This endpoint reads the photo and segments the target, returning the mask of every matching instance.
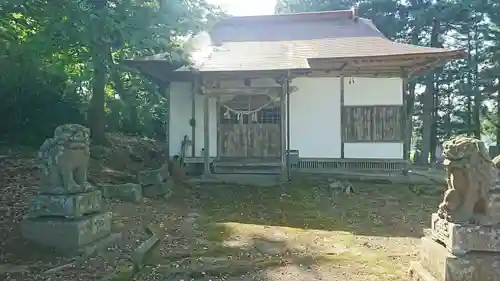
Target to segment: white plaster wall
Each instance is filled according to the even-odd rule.
[[[345,77],[344,96],[344,105],[353,105],[357,106],[372,105],[403,105],[402,86],[402,78],[383,78]],[[353,83],[349,84],[349,79],[353,79]]]
[[[403,159],[403,143],[344,143],[344,157],[354,159]]]
[[[341,133],[340,118],[341,114],[340,105],[340,79],[335,77],[301,77],[293,79],[291,86],[296,86],[298,90],[290,94],[290,148],[299,150],[300,157],[315,158],[341,158]]]
[[[352,77],[353,82],[349,84],[349,77],[345,77],[345,81],[344,104],[356,106],[383,105],[403,105],[402,88],[402,78],[372,78]],[[385,159],[403,159],[403,143],[344,143],[344,158]]]
[[[186,134],[191,140],[191,128],[189,124],[189,121],[191,117],[191,82],[172,82],[170,85],[170,99],[169,142],[170,157],[180,153],[181,142]],[[190,155],[189,150],[188,151],[188,155]]]
[[[291,112],[290,121],[291,149],[298,149],[301,157],[310,158],[341,158],[340,89],[340,78],[334,77],[299,77],[292,80],[292,86],[296,86],[298,90],[290,95],[290,106]],[[401,79],[397,78],[354,78],[354,84],[348,84],[349,77],[345,79],[345,105],[393,105],[402,104]],[[171,155],[180,153],[180,144],[185,134],[191,139],[191,129],[189,122],[191,115],[191,82],[172,82],[170,92],[171,102],[170,125],[170,151]],[[344,158],[358,158],[403,159],[403,143],[344,143]],[[201,150],[204,145],[204,116],[203,111],[204,103],[203,96],[196,95],[196,132],[195,136],[196,156],[201,156]],[[215,99],[211,99],[209,108],[210,136],[210,156],[214,158],[217,154],[217,124],[216,103]],[[266,79],[252,81],[252,86],[275,86],[274,80]],[[242,85],[242,81],[226,81],[224,87],[238,87]],[[190,157],[191,149],[187,152]]]
[[[192,136],[192,130],[189,122],[192,115],[192,105],[191,82],[172,82],[170,85],[170,114],[169,133],[170,139],[169,143],[170,155],[180,154],[180,150],[181,142],[186,134],[190,140]],[[196,156],[202,157],[201,150],[204,146],[204,97],[200,95],[195,95],[195,109],[196,127],[195,138]],[[217,154],[217,135],[216,112],[216,103],[215,99],[211,99],[209,107],[210,139],[210,156],[214,158]],[[187,155],[191,156],[191,149],[187,149]]]

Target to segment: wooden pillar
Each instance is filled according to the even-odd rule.
[[[344,105],[345,85],[345,78],[343,74],[341,74],[340,79],[340,115],[341,113],[340,120],[341,125],[340,127],[341,133],[340,131],[341,145],[341,159],[345,159],[345,147],[344,138],[345,140],[344,133],[345,120],[344,111]]]
[[[282,172],[282,176],[286,177],[287,173],[287,168],[286,149],[287,151],[286,144],[286,131],[287,127],[286,120],[286,101],[287,95],[286,93],[288,92],[287,88],[286,77],[283,78],[286,78],[280,81],[281,86],[280,103],[280,118],[281,130],[280,128],[281,134],[281,154]]]
[[[199,78],[199,75],[196,75],[193,80],[192,82],[191,99],[191,117],[190,121],[191,131],[191,149],[192,157],[196,157],[196,96],[200,94],[201,82]]]
[[[409,111],[408,104],[407,99],[408,101],[408,92],[407,94],[408,86],[408,75],[406,70],[403,68],[401,69],[402,89],[402,100],[401,115],[403,121],[401,125],[401,133],[403,136],[403,158],[406,163],[403,172],[406,175],[408,172],[409,166],[408,168],[409,160],[409,151],[411,146],[411,121],[412,120],[408,119],[412,117],[411,111]],[[410,133],[408,136],[408,131],[410,131]],[[407,127],[410,126],[410,128]]]
[[[286,171],[287,175],[287,180],[291,181],[291,171],[290,150],[290,143],[291,139],[290,134],[291,134],[290,125],[290,85],[291,79],[287,76],[286,83],[286,143],[287,157],[286,161],[287,167]]]
[[[204,153],[203,155],[204,159],[204,176],[206,177],[210,176],[211,172],[210,167],[210,132],[209,127],[210,129],[209,122],[209,110],[210,96],[204,94],[204,151],[203,149]]]
[[[170,156],[170,129],[171,111],[171,107],[170,90],[169,83],[159,83],[158,86],[161,96],[163,96],[166,100],[166,109],[167,111],[166,120],[164,120],[165,124],[165,140],[166,144],[165,151],[165,155],[169,160]]]
[[[221,118],[220,105],[220,96],[217,96],[216,101],[216,126],[217,134],[216,132],[217,150],[217,155],[216,159],[219,160],[220,160],[220,154],[222,150],[220,138],[220,122]]]

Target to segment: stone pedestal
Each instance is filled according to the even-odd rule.
[[[153,170],[141,171],[139,174],[139,180],[142,187],[142,192],[143,196],[148,197],[163,196],[167,197],[171,195],[172,191],[172,188],[174,184],[173,179],[165,177],[165,171],[162,169]]]
[[[30,217],[59,216],[67,218],[78,218],[84,215],[100,211],[102,207],[102,196],[101,191],[97,190],[84,193],[63,195],[43,194],[39,194],[33,197],[30,207],[28,215]]]
[[[65,250],[76,249],[103,238],[109,235],[111,231],[111,212],[100,212],[93,214],[84,216],[77,219],[71,220],[59,217],[49,217],[29,218],[22,221],[21,226],[22,231],[25,237],[40,244]]]
[[[52,194],[40,193],[34,197],[30,206],[29,212],[25,219],[21,222],[21,230],[24,237],[43,246],[52,247],[63,254],[76,254],[84,248],[107,238],[111,232],[111,213],[103,210],[102,193],[98,190],[85,190],[88,192],[72,194]]]
[[[411,280],[418,281],[495,281],[500,280],[500,226],[461,225],[449,222],[438,217],[437,214],[432,214],[432,227],[428,234],[421,239],[419,260],[411,265],[410,272]]]

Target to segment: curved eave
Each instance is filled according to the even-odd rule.
[[[462,50],[453,50],[435,49],[436,51],[402,54],[393,55],[353,57],[316,58],[308,59],[312,69],[316,70],[335,71],[341,73],[346,73],[350,75],[370,73],[384,75],[384,74],[405,73],[406,76],[418,76],[426,73],[444,65],[448,62],[455,59],[461,59],[466,57],[466,53]]]
[[[182,81],[191,81],[195,74],[191,71],[175,71],[179,68],[174,67],[171,63],[165,60],[145,59],[129,59],[121,61],[123,64],[138,71],[149,79],[151,79],[157,82]]]

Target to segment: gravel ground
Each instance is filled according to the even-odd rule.
[[[140,204],[105,200],[106,209],[113,213],[113,229],[123,234],[116,244],[85,258],[59,258],[55,254],[22,239],[19,229],[19,223],[24,215],[38,182],[37,170],[31,157],[11,154],[7,156],[0,155],[0,280],[17,281],[43,280],[52,281],[113,281],[114,272],[130,269],[132,251],[148,238],[144,231],[144,226],[154,226],[161,234],[160,241],[148,260],[148,267],[134,277],[134,281],[175,280],[192,280],[193,273],[199,273],[195,280],[264,280],[268,281],[335,280],[363,281],[368,280],[401,280],[387,275],[388,271],[397,271],[401,276],[409,261],[414,259],[421,228],[428,225],[428,217],[436,202],[435,197],[416,197],[405,189],[398,190],[393,186],[367,189],[349,197],[332,197],[327,202],[305,203],[308,194],[296,194],[284,199],[272,189],[236,188],[201,186],[176,190],[173,197],[167,201],[161,198],[155,200],[145,199]],[[134,174],[149,163],[129,163],[127,155],[120,155],[114,164],[106,160],[106,169],[95,162],[91,168],[91,179],[96,182],[112,182],[116,178],[131,180]],[[193,252],[206,250],[214,238],[219,239],[239,252],[221,253],[217,256],[201,256]],[[250,265],[268,255],[274,264],[262,270],[246,266],[242,274],[236,273],[226,274],[227,270],[245,262]],[[269,243],[255,243],[259,239],[278,240],[294,250],[262,253],[273,249]],[[212,222],[232,222],[233,233],[214,232],[207,226]],[[322,264],[311,258],[315,256],[326,255],[336,259]],[[182,251],[193,253],[171,261],[165,258]],[[136,157],[146,159],[149,150],[135,152]],[[373,268],[382,268],[385,272],[377,274]],[[227,264],[228,268],[216,269],[220,264]],[[297,191],[306,190],[303,185]],[[119,144],[126,148],[129,143]],[[187,275],[181,271],[191,271]]]
[[[111,245],[90,256],[84,257],[58,257],[53,251],[42,248],[22,238],[20,230],[20,222],[26,213],[32,197],[36,192],[39,179],[38,171],[33,158],[34,152],[30,150],[16,150],[0,150],[0,280],[46,280],[57,281],[96,280],[110,276],[118,268],[125,268],[130,265],[131,253],[137,246],[148,238],[143,231],[144,222],[150,221],[149,215],[156,214],[151,202],[146,200],[142,205],[146,206],[144,215],[134,213],[142,211],[140,207],[123,204],[119,202],[106,200],[104,206],[113,213],[114,225],[114,233],[122,233],[121,238]],[[90,180],[96,182],[114,182],[114,170],[122,170],[127,172],[118,175],[127,179],[152,161],[157,160],[150,157],[151,141],[146,141],[147,147],[134,153],[137,158],[144,158],[141,164],[135,163],[129,160],[130,147],[134,142],[126,139],[129,143],[115,145],[124,149],[112,149],[112,154],[120,154],[116,163],[106,160],[106,166],[122,165],[113,169],[102,168],[103,163],[92,159],[91,176]],[[125,138],[115,138],[120,141]],[[127,213],[127,208],[133,211]]]

